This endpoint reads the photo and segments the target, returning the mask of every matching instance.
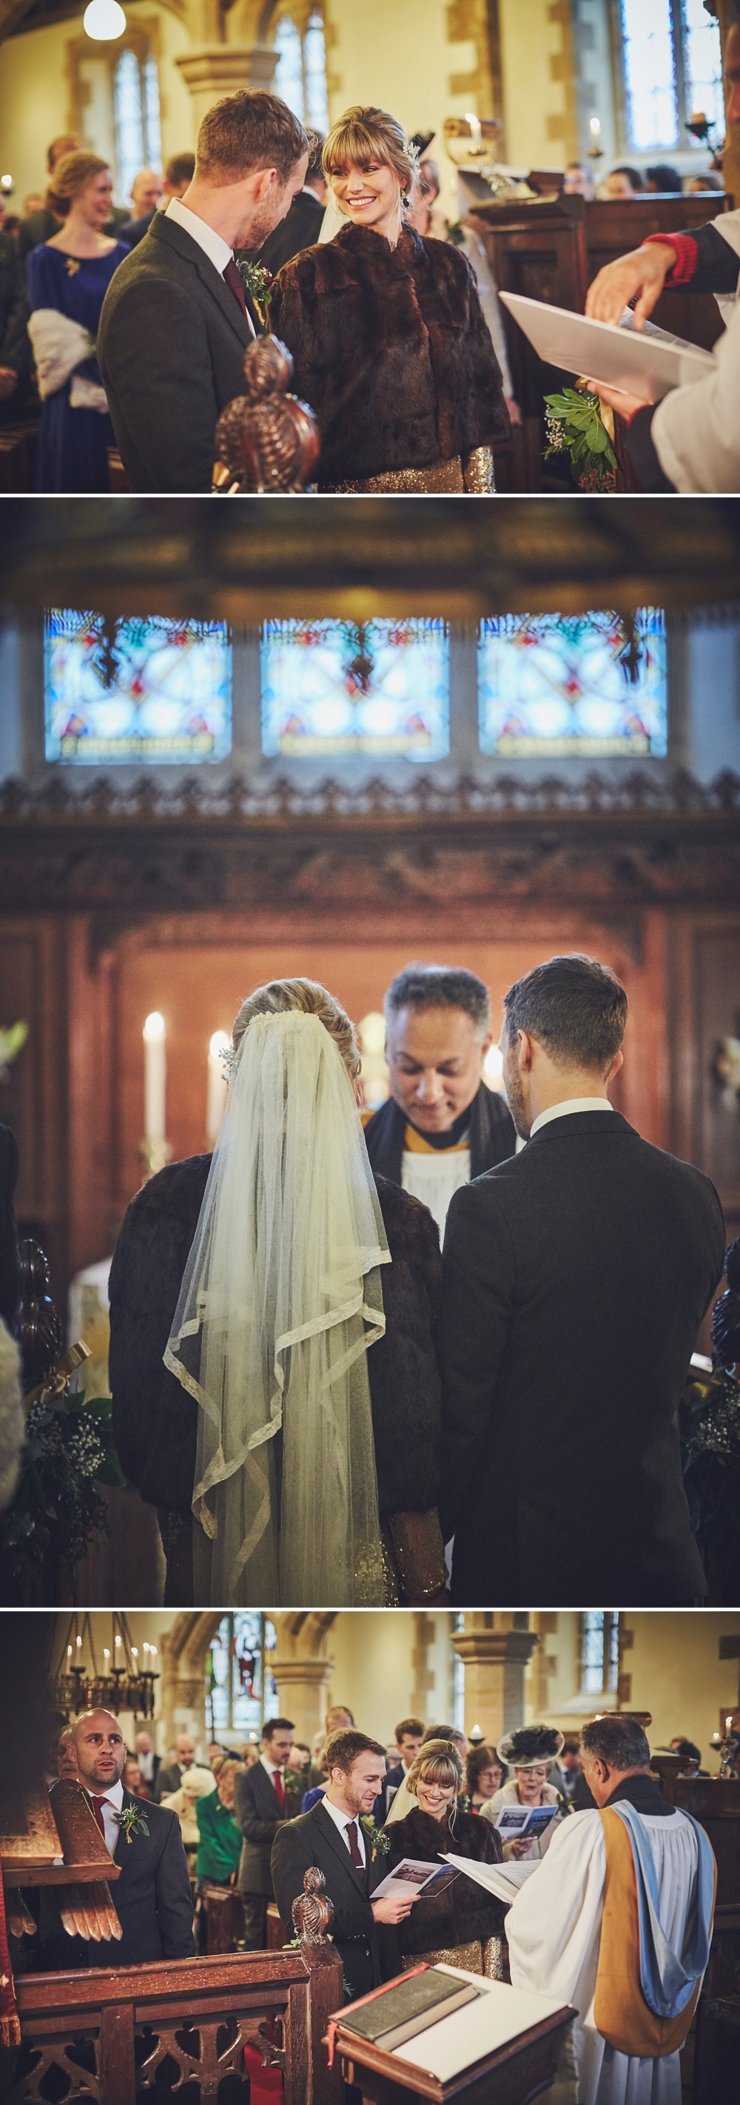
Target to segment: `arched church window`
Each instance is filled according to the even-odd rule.
[[[329,124],[327,85],[325,33],[322,10],[314,8],[302,29],[289,12],[281,11],[273,37],[278,57],[273,88],[307,127],[325,134]]]
[[[613,1611],[587,1611],[579,1616],[579,1690],[585,1694],[616,1693],[619,1669],[619,1614]]]
[[[456,1730],[465,1732],[465,1661],[453,1648],[453,1681],[452,1704],[452,1722]],[[454,1632],[461,1635],[465,1628],[465,1612],[459,1612],[454,1617],[453,1626]]]
[[[449,634],[444,621],[411,619],[400,622],[386,619],[360,623],[332,620],[275,620],[263,624],[261,647],[262,750],[266,757],[309,759],[351,755],[433,762],[449,752]]]
[[[117,172],[121,198],[129,198],[134,177],[143,166],[161,166],[161,137],[158,71],[156,61],[151,53],[129,47],[122,50],[116,61],[113,79],[113,93]]]
[[[45,760],[65,764],[176,764],[224,760],[232,750],[232,660],[228,631],[224,622],[179,622],[160,617],[110,619],[94,612],[55,608],[45,616]]]
[[[277,1644],[276,1627],[268,1616],[255,1611],[240,1611],[224,1615],[211,1642],[206,1661],[206,1717],[211,1736],[217,1738],[221,1732],[259,1733],[274,1704],[276,1685],[271,1670],[271,1659]]]
[[[640,608],[631,623],[605,611],[578,615],[504,615],[482,621],[479,633],[478,695],[480,748],[483,754],[504,758],[628,758],[665,757],[667,750],[667,655],[665,617],[661,609]]]
[[[710,123],[724,129],[721,47],[718,21],[706,13],[702,0],[618,0],[617,36],[621,47],[624,149],[637,153],[684,149],[698,143],[685,131],[692,114],[702,112]]]

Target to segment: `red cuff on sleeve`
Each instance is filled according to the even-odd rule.
[[[668,274],[666,283],[672,287],[690,283],[696,272],[698,260],[698,245],[696,239],[689,234],[656,233],[646,237],[643,245],[659,242],[674,249],[675,261]]]

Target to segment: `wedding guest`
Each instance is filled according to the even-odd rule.
[[[390,1843],[385,1865],[389,1872],[406,1856],[439,1867],[440,1857],[450,1853],[481,1863],[493,1864],[502,1860],[501,1842],[492,1824],[460,1809],[464,1765],[454,1746],[443,1740],[430,1740],[421,1748],[408,1773],[407,1788],[414,1802],[410,1811],[386,1830]],[[500,1979],[502,1974],[502,1947],[499,1931],[500,1903],[472,1880],[459,1873],[443,1893],[427,1898],[420,1892],[410,1916],[399,1924],[398,1933],[405,1971],[422,1963],[432,1965],[441,1962]]]
[[[161,178],[152,171],[143,171],[135,178],[132,188],[132,199],[135,205],[135,212],[120,230],[121,237],[132,249],[142,239],[154,219],[155,211],[172,197],[182,197],[192,181],[195,165],[195,156],[190,151],[173,156],[167,163],[164,174]]]
[[[0,233],[0,423],[21,414],[25,405],[26,387],[31,365],[30,348],[27,329],[28,311],[24,275],[17,247],[6,222]]]
[[[42,198],[32,194],[25,200],[19,233],[19,249],[23,260],[31,251],[58,231],[62,222],[61,215],[52,203],[53,179],[57,166],[65,156],[82,150],[82,141],[76,134],[63,134],[56,137],[49,145],[46,158],[48,183],[46,192]]]
[[[581,161],[572,161],[567,163],[563,175],[562,191],[564,195],[579,195],[588,201],[594,200],[594,184],[592,174]]]
[[[259,252],[259,260],[265,269],[274,274],[293,257],[318,241],[327,199],[327,185],[322,158],[325,141],[321,134],[314,134],[311,139],[307,169],[303,189],[293,200],[289,212],[281,223],[268,237]]]
[[[425,1210],[383,1179],[375,1188],[355,1096],[361,1066],[354,1029],[337,1000],[313,981],[273,981],[247,997],[235,1020],[227,1107],[214,1154],[171,1165],[149,1181],[130,1206],[112,1262],[110,1367],[115,1434],[123,1466],[145,1496],[179,1518],[193,1510],[196,1601],[254,1605],[377,1604],[399,1595],[411,1602],[444,1600],[444,1568],[436,1505],[438,1493],[439,1379],[431,1330],[440,1270],[434,1225]],[[193,1587],[192,1570],[179,1571],[178,1589]]]
[[[419,164],[418,180],[411,194],[409,213],[410,224],[424,239],[434,235],[441,239],[450,239],[466,256],[474,274],[483,313],[490,333],[501,375],[505,403],[512,426],[522,425],[522,416],[515,398],[509,365],[504,322],[496,286],[484,242],[471,214],[448,231],[443,218],[441,226],[437,227],[435,209],[440,193],[440,177],[437,163],[429,157],[423,157]]]
[[[612,170],[605,180],[603,188],[603,195],[607,200],[622,201],[628,200],[643,193],[645,186],[641,173],[633,167],[622,165]]]
[[[411,1192],[430,1209],[443,1236],[448,1206],[454,1191],[514,1153],[516,1139],[513,1121],[502,1096],[490,1089],[484,1079],[484,1065],[491,1046],[490,1001],[486,986],[465,968],[413,963],[403,968],[390,985],[385,998],[386,1047],[391,1095],[378,1111],[364,1114],[365,1139],[373,1168]]]
[[[127,250],[122,243],[102,232],[110,212],[112,182],[109,167],[100,157],[81,151],[63,157],[55,171],[50,197],[63,223],[59,230],[29,255],[26,265],[30,314],[29,328],[43,407],[37,457],[37,486],[40,491],[74,493],[105,491],[109,488],[108,450],[114,438],[96,354],[96,338],[104,295]]]
[[[196,1746],[192,1735],[185,1731],[178,1734],[172,1751],[174,1759],[166,1765],[160,1765],[156,1779],[157,1797],[178,1791],[184,1775],[196,1763]]]
[[[389,1765],[375,1810],[374,1816],[380,1825],[384,1823],[393,1798],[408,1776],[409,1771],[421,1745],[424,1733],[424,1721],[416,1717],[405,1717],[395,1726],[395,1748],[398,1759]]]
[[[466,1757],[464,1789],[465,1811],[480,1812],[483,1806],[503,1785],[505,1772],[500,1759],[491,1747],[484,1744],[469,1750]]]
[[[201,1881],[229,1886],[236,1882],[242,1846],[242,1838],[234,1807],[237,1780],[246,1774],[243,1765],[234,1759],[224,1759],[219,1769],[215,1790],[198,1798],[195,1806],[198,1840],[195,1868],[197,1878]]]
[[[644,182],[644,191],[661,194],[676,193],[681,194],[683,187],[682,178],[678,171],[669,164],[655,164],[645,169]]]
[[[645,1142],[609,1101],[609,1088],[622,1067],[628,996],[611,969],[588,957],[565,955],[541,963],[507,990],[501,1042],[504,1086],[525,1149],[453,1196],[445,1235],[441,1328],[446,1436],[442,1527],[454,1541],[451,1597],[460,1604],[506,1597],[561,1604],[568,1583],[574,1607],[600,1597],[606,1558],[614,1597],[627,1604],[682,1605],[703,1598],[707,1585],[691,1527],[682,1474],[676,1413],[697,1335],[721,1273],[724,1248],[723,1214],[715,1188],[701,1172]]]
[[[496,1750],[500,1762],[514,1772],[481,1806],[481,1816],[494,1825],[499,1814],[507,1807],[533,1807],[558,1806],[559,1791],[550,1778],[551,1766],[561,1752],[564,1744],[563,1736],[558,1730],[535,1723],[504,1736]],[[553,1830],[564,1816],[558,1811],[541,1833],[503,1841],[503,1859],[529,1860],[542,1858],[550,1844]]]
[[[273,288],[270,325],[294,354],[294,390],[311,405],[319,421],[322,448],[317,480],[321,490],[483,492],[494,488],[493,447],[510,432],[500,373],[470,267],[463,255],[448,244],[421,240],[409,222],[416,167],[401,125],[384,110],[356,106],[344,113],[327,138],[322,161],[331,192],[345,222],[335,239],[309,249],[285,266]]]
[[[158,212],[113,283],[101,316],[100,358],[119,447],[131,490],[170,493],[211,491],[215,431],[218,414],[243,388],[243,355],[258,329],[234,257],[235,248],[257,248],[286,214],[306,175],[308,142],[303,127],[281,99],[262,90],[242,90],[211,107],[199,126],[194,177],[182,196],[172,196],[165,212]]]
[[[263,1950],[266,1944],[266,1921],[268,1904],[274,1897],[270,1864],[272,1846],[281,1822],[297,1817],[301,1809],[300,1785],[287,1768],[294,1725],[286,1719],[277,1717],[264,1722],[259,1761],[240,1777],[235,1794],[235,1818],[243,1838],[237,1880],[244,1911],[244,1940],[246,1949]]]
[[[713,352],[714,369],[693,384],[675,387],[654,407],[594,381],[594,392],[623,419],[628,453],[641,489],[651,492],[678,490],[688,494],[735,492],[740,484],[740,303],[737,298],[740,263],[740,210],[733,210],[692,232],[648,236],[640,247],[601,269],[588,291],[585,312],[598,320],[618,322],[626,305],[633,304],[635,328],[642,328],[663,290],[676,286],[735,299],[730,321]],[[727,124],[740,124],[740,22],[734,22],[728,32],[725,50],[725,74],[729,91]]]

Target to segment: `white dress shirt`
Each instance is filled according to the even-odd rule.
[[[351,1854],[346,1830],[354,1818],[359,1844],[360,1854],[365,1865],[367,1861],[365,1839],[359,1815],[353,1816],[348,1815],[344,1809],[337,1808],[330,1800],[326,1793],[321,1803],[334,1822],[343,1839],[349,1855]]]
[[[607,1098],[589,1096],[560,1102],[541,1112],[533,1122],[530,1131],[530,1140],[539,1129],[547,1123],[562,1116],[591,1111],[612,1111],[613,1107]]]
[[[233,251],[220,234],[198,215],[191,210],[180,198],[174,197],[169,200],[165,215],[180,225],[208,258],[222,279],[226,266],[235,260]],[[256,334],[250,314],[247,309],[247,322],[252,336]]]

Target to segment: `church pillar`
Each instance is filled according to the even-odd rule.
[[[270,1671],[276,1682],[279,1693],[275,1700],[274,1714],[287,1714],[293,1717],[296,1734],[310,1745],[314,1736],[323,1726],[332,1666],[329,1659],[285,1658],[274,1652],[270,1660]]]
[[[242,89],[249,88],[270,89],[279,55],[274,48],[260,44],[239,48],[226,44],[205,46],[177,57],[175,62],[182,74],[193,100],[196,134],[203,118],[216,102]]]
[[[495,1745],[505,1732],[524,1723],[524,1685],[525,1669],[539,1642],[538,1636],[529,1628],[513,1627],[515,1618],[497,1617],[466,1618],[465,1630],[454,1633],[452,1640],[455,1651],[465,1664],[465,1719],[480,1724],[487,1741]]]

